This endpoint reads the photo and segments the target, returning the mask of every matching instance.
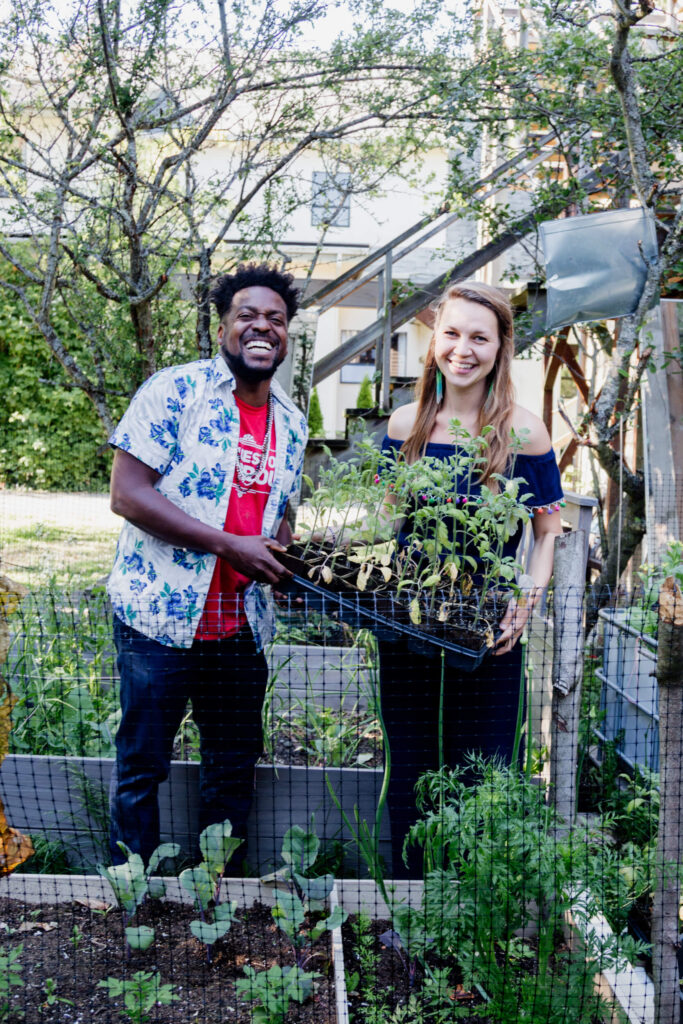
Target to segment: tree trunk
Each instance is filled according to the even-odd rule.
[[[583,668],[583,602],[585,571],[585,533],[581,530],[559,536],[555,541],[553,604],[553,688],[550,766],[551,794],[558,815],[569,825],[574,821],[576,810],[576,789],[578,729]]]
[[[655,1019],[658,1024],[680,1024],[681,1010],[679,975],[677,956],[679,929],[680,863],[683,850],[683,593],[672,578],[667,578],[660,591],[657,672],[659,691],[660,779],[660,806],[656,864],[656,885],[654,897],[652,925],[652,953],[655,990]]]
[[[211,359],[212,349],[211,324],[211,314],[209,296],[211,276],[211,253],[209,249],[203,248],[199,255],[199,264],[198,275],[195,290],[195,299],[197,312],[196,331],[196,342],[198,353],[200,359]]]

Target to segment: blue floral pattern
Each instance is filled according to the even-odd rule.
[[[220,353],[215,358],[161,370],[142,385],[109,441],[112,446],[125,450],[160,474],[155,488],[189,515],[220,530],[224,526],[235,469],[240,415],[233,395],[235,380]],[[169,545],[126,521],[121,532],[108,588],[116,616],[164,645],[188,647],[192,644],[214,570],[216,555]],[[276,448],[275,471],[262,525],[263,535],[275,536],[289,501],[298,496],[307,434],[306,420],[276,381],[272,381]],[[244,594],[244,610],[260,647],[272,637],[273,607],[269,589],[253,582]]]

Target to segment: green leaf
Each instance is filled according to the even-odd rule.
[[[149,948],[153,942],[155,937],[155,930],[148,926],[133,926],[125,928],[126,939],[130,947],[134,949],[143,951]]]
[[[305,899],[309,901],[325,901],[332,889],[334,882],[334,875],[328,874],[309,879],[302,876],[297,873],[293,873],[296,884],[303,894]]]
[[[307,832],[299,826],[294,826],[285,833],[281,850],[281,855],[285,863],[293,866],[302,874],[311,868],[317,857],[320,845],[319,838],[312,832]]]
[[[229,932],[232,923],[232,919],[210,923],[198,920],[190,921],[190,929],[193,935],[205,945],[212,945]]]
[[[203,910],[206,910],[213,896],[213,881],[205,863],[198,866],[184,870],[179,877],[182,886],[195,897],[196,901]]]
[[[242,842],[239,838],[232,837],[232,826],[229,820],[211,825],[204,829],[199,838],[199,845],[208,869],[213,877],[222,875],[227,863]]]
[[[147,875],[150,876],[157,870],[162,860],[167,859],[174,859],[180,855],[181,851],[180,845],[175,843],[165,843],[159,845],[153,852],[150,857],[147,869]]]

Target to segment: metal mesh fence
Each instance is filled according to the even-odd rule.
[[[316,1021],[358,1022],[527,1021],[674,1020],[655,1012],[652,953],[677,967],[675,944],[652,946],[655,892],[666,892],[669,925],[678,921],[678,852],[662,875],[657,859],[662,751],[657,666],[665,639],[657,635],[657,598],[637,589],[611,596],[587,634],[570,625],[585,619],[585,594],[551,591],[511,654],[486,657],[470,672],[433,636],[416,637],[385,613],[372,620],[340,610],[339,602],[295,594],[280,601],[275,642],[261,656],[247,634],[143,658],[144,636],[116,622],[102,583],[69,586],[53,574],[32,582],[21,601],[4,603],[8,642],[2,674],[11,687],[0,714],[11,727],[0,771],[5,866],[23,860],[0,880],[0,1008],[9,1021]]]

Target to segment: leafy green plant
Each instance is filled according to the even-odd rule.
[[[295,698],[287,712],[276,713],[274,728],[289,733],[313,764],[335,767],[361,766],[373,759],[373,752],[359,753],[359,748],[365,739],[375,740],[378,734],[378,722],[371,710],[362,711],[358,700],[350,708],[344,705],[344,698],[356,682],[352,679],[341,696],[343,712],[338,708],[322,706],[318,703],[310,675],[307,682],[307,694],[305,699]]]
[[[60,1003],[72,1006],[74,1005],[73,1001],[58,995],[57,981],[53,978],[47,977],[44,984],[45,1000],[45,1005],[49,1007],[54,1006]]]
[[[105,988],[112,1000],[123,996],[124,1004],[121,1014],[135,1024],[143,1024],[150,1020],[150,1012],[155,1005],[167,1006],[179,998],[173,991],[173,984],[162,984],[159,973],[138,971],[129,978],[119,979],[112,977],[99,981],[97,987]]]
[[[220,898],[220,888],[226,867],[242,840],[232,836],[232,824],[228,820],[208,826],[200,835],[199,844],[204,859],[199,865],[185,870],[180,874],[180,882],[185,889],[192,894],[201,917],[189,923],[192,934],[206,946],[207,962],[211,962],[211,946],[228,932],[235,918],[237,904],[233,901],[222,905]],[[213,901],[214,905],[212,914],[213,920],[207,920],[207,913]]]
[[[314,868],[320,853],[320,841],[312,830],[307,832],[298,826],[292,826],[285,835],[281,851],[283,867],[262,880],[286,887],[278,888],[272,913],[275,922],[290,944],[295,960],[294,966],[273,965],[266,971],[257,971],[250,966],[244,968],[247,978],[237,980],[237,992],[244,1000],[257,1002],[252,1019],[260,1024],[282,1024],[291,1001],[303,1002],[312,994],[314,983],[321,974],[306,969],[311,960],[320,955],[312,951],[313,944],[326,932],[340,926],[347,916],[338,905],[328,916],[311,923],[308,915],[322,908],[332,889],[335,880],[331,874],[314,875]]]
[[[85,756],[107,756],[113,754],[118,702],[114,687],[103,684],[103,676],[111,674],[113,659],[110,616],[105,591],[101,588],[87,596],[71,596],[55,586],[49,586],[45,590],[29,596],[12,620],[13,636],[7,660],[16,702],[12,710],[13,727],[10,737],[11,750],[15,753]]]
[[[0,946],[0,1019],[6,1019],[10,1011],[11,987],[24,986],[24,981],[22,977],[23,966],[19,959],[23,952],[23,943],[19,943],[13,950]]]
[[[570,905],[587,920],[597,911],[596,902],[585,895],[580,902],[577,895],[585,890],[585,857],[576,857],[577,848],[585,852],[585,837],[563,836],[552,809],[545,804],[543,791],[517,772],[474,757],[466,768],[426,774],[418,785],[418,804],[423,816],[410,831],[407,842],[417,843],[424,850],[425,878],[423,905],[419,913],[402,906],[394,910],[399,934],[423,965],[434,955],[459,966],[466,987],[482,986],[490,996],[487,1012],[493,1021],[508,1022],[513,1006],[529,1005],[528,1020],[535,1023],[570,1020],[589,1024],[599,1009],[598,999],[592,997],[593,977],[604,964],[616,965],[637,956],[644,948],[625,935],[601,940],[593,931],[586,934],[586,950],[575,953],[557,951],[555,939],[561,932],[564,910]],[[537,970],[531,978],[520,972],[516,933],[533,922],[537,931]],[[527,1004],[533,984],[534,998]]]
[[[299,826],[292,826],[284,836],[281,854],[284,865],[268,879],[286,885],[288,890],[277,890],[272,915],[278,927],[287,937],[291,945],[297,966],[304,970],[312,958],[318,955],[311,951],[311,947],[324,932],[341,926],[347,916],[338,904],[329,915],[307,928],[306,919],[310,911],[320,909],[331,893],[334,882],[332,874],[313,875],[312,870],[320,852],[320,841],[313,831],[306,832]]]
[[[118,846],[126,856],[126,861],[120,865],[110,866],[99,864],[97,868],[98,873],[109,882],[113,890],[119,907],[123,911],[124,929],[127,948],[145,950],[152,944],[155,934],[153,929],[147,926],[129,926],[128,921],[147,897],[160,898],[166,893],[163,879],[152,877],[164,859],[177,857],[181,852],[179,844],[169,843],[162,844],[153,851],[146,869],[141,855],[132,852],[124,843],[119,842]]]
[[[283,1024],[292,1001],[303,1003],[310,997],[317,974],[305,971],[297,965],[285,967],[273,964],[267,971],[257,971],[249,965],[244,968],[246,978],[236,980],[236,992],[243,1000],[257,1003],[251,1019],[256,1024]]]

